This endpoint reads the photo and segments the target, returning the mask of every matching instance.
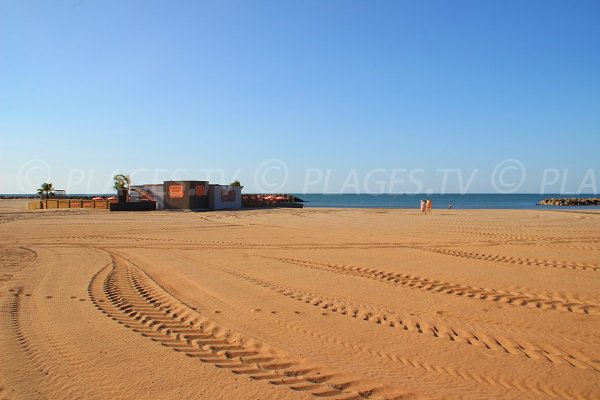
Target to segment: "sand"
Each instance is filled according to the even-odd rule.
[[[89,210],[26,211],[23,200],[0,200],[0,398],[17,399],[176,399],[441,398],[460,399],[600,398],[600,213],[584,209],[573,212],[542,210],[435,210],[427,217],[414,210],[283,209],[209,213],[181,212],[117,213]]]

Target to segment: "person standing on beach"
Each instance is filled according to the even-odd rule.
[[[426,205],[427,213],[431,213],[432,207],[432,202],[431,200],[427,200]]]
[[[420,209],[422,214],[425,214],[426,212],[426,204],[425,200],[421,200],[420,203]]]

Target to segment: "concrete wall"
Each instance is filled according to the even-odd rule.
[[[208,205],[210,210],[237,209],[241,209],[242,205],[241,187],[211,184],[209,185],[208,200]]]

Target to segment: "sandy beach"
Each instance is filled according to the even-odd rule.
[[[227,212],[176,212],[114,213],[97,210],[65,210],[25,211],[25,200],[1,200],[0,211],[0,399],[306,399],[421,398],[600,399],[600,212],[583,209],[574,211],[528,210],[435,210],[427,217],[414,210],[352,209],[280,209]]]

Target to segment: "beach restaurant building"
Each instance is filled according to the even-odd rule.
[[[156,201],[157,209],[174,210],[214,210],[241,209],[242,205],[241,187],[228,185],[211,184],[207,181],[195,181],[187,180],[185,181],[164,181],[163,184],[151,184],[132,186],[133,200],[143,201],[148,200]]]

